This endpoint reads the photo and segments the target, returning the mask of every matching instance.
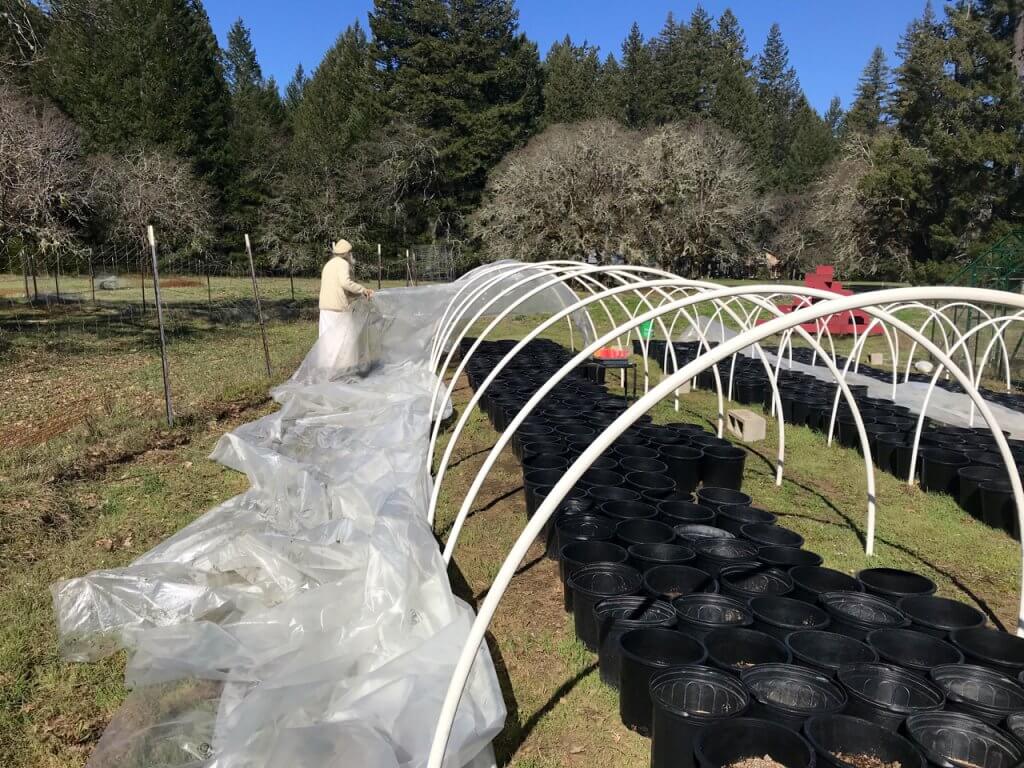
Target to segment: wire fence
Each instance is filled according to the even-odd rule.
[[[31,259],[13,247],[0,246],[0,390],[0,447],[41,445],[52,438],[98,421],[130,426],[132,422],[167,418],[174,422],[208,416],[212,405],[266,391],[266,382],[287,378],[316,340],[320,268],[327,257],[326,248],[317,248],[318,257],[293,260],[310,267],[291,270],[292,261],[280,252],[253,243],[251,264],[244,245],[217,260],[173,253],[157,244],[156,273],[149,245],[142,241],[132,245],[113,245]],[[413,245],[392,255],[356,254],[355,278],[374,289],[453,279],[460,271],[452,248]],[[157,290],[161,301],[159,314],[155,303]]]

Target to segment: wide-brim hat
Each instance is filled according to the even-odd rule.
[[[344,256],[350,254],[352,250],[352,246],[351,243],[344,239],[340,239],[333,244],[331,250],[332,255]]]

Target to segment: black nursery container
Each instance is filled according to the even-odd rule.
[[[982,482],[980,486],[980,492],[983,521],[991,527],[1003,530],[1013,537],[1019,539],[1018,520],[1010,481],[1003,479]]]
[[[649,596],[670,602],[676,598],[699,593],[717,593],[719,588],[718,582],[704,571],[687,565],[660,565],[649,569],[643,575],[643,590]]]
[[[821,765],[831,768],[861,768],[861,766],[842,758],[874,758],[884,765],[897,765],[901,768],[925,768],[925,760],[915,745],[905,738],[873,722],[849,715],[823,715],[809,718],[803,727],[803,733],[813,747]]]
[[[883,663],[864,663],[841,667],[836,676],[848,695],[848,713],[874,722],[893,731],[897,730],[905,718],[914,714],[942,710],[946,699],[941,690],[929,682],[904,669]]]
[[[673,526],[683,524],[696,524],[713,525],[716,517],[715,512],[708,508],[691,502],[681,501],[662,501],[657,505],[661,521]]]
[[[659,672],[651,679],[650,692],[653,708],[651,759],[651,768],[693,768],[694,738],[704,727],[719,721],[743,715],[749,707],[749,696],[742,684],[734,677],[712,669],[691,665]]]
[[[815,754],[809,743],[799,734],[790,729],[771,721],[749,717],[740,717],[721,721],[704,728],[697,736],[694,748],[694,757],[699,768],[725,768],[749,758],[760,758],[766,756],[786,768],[815,768]]]
[[[804,538],[795,532],[781,526],[762,523],[750,523],[740,527],[740,537],[752,541],[760,546],[778,546],[800,549],[804,543]]]
[[[749,627],[753,622],[753,616],[748,606],[736,599],[718,594],[703,593],[688,595],[674,599],[671,604],[676,613],[678,630],[701,641],[712,630],[730,627]]]
[[[726,488],[716,487],[706,484],[696,492],[697,503],[712,509],[718,513],[723,506],[737,505],[746,506],[750,504],[752,500],[750,496],[738,490]],[[744,522],[764,522],[761,520],[748,520]]]
[[[786,637],[786,643],[796,662],[819,670],[832,676],[842,667],[852,664],[878,661],[877,653],[867,644],[844,635],[836,633],[811,630],[794,631]]]
[[[998,480],[1006,477],[1006,470],[1000,467],[976,463],[959,469],[959,487],[958,502],[961,508],[977,519],[983,519],[981,492],[981,483]]]
[[[823,714],[838,714],[846,707],[847,697],[842,688],[826,675],[808,668],[791,664],[766,664],[754,667],[742,674],[740,678],[752,697],[751,713],[799,732],[807,717]]]
[[[617,542],[626,548],[638,544],[646,544],[669,543],[674,542],[675,534],[672,528],[653,519],[623,520],[617,524],[615,536]]]
[[[704,447],[701,465],[701,479],[705,486],[734,489],[738,491],[742,487],[743,473],[746,455],[746,450],[733,446],[718,446],[710,445]]]
[[[751,598],[749,605],[754,617],[754,627],[784,642],[790,633],[798,631],[823,630],[829,625],[830,621],[828,614],[820,608],[799,600],[780,596],[765,596]]]
[[[1011,677],[1017,677],[1024,669],[1024,639],[1003,631],[985,627],[957,630],[950,633],[950,641],[963,652],[968,662],[997,670]]]
[[[868,634],[866,641],[876,652],[883,662],[903,668],[926,680],[932,667],[948,664],[959,664],[963,662],[963,654],[948,642],[934,636],[907,629],[880,629]]]
[[[794,589],[790,596],[817,605],[819,596],[823,593],[837,591],[848,591],[863,592],[863,587],[854,577],[829,568],[818,566],[797,566],[790,569],[789,574],[794,583]]]
[[[907,719],[904,729],[910,739],[924,754],[929,764],[938,768],[1012,768],[1020,763],[1024,754],[1021,746],[1015,739],[978,719],[962,714],[950,712],[939,712],[911,716]]]
[[[763,596],[781,596],[789,593],[792,589],[792,581],[784,571],[776,568],[759,564],[740,564],[723,567],[719,572],[718,577],[721,592],[744,601]]]
[[[572,612],[572,592],[568,585],[569,577],[578,570],[586,566],[600,563],[609,564],[623,564],[627,562],[628,555],[625,549],[611,542],[595,540],[580,540],[566,543],[560,548],[559,569],[563,587],[564,605],[566,612]]]
[[[577,637],[590,650],[596,652],[598,648],[598,630],[593,607],[603,600],[613,597],[634,595],[639,592],[641,584],[641,576],[636,570],[626,565],[618,564],[596,564],[583,567],[573,573],[568,580],[568,585],[572,593],[574,624]]]
[[[702,642],[671,629],[655,627],[630,630],[622,634],[619,640],[621,656],[620,691],[620,717],[625,726],[644,735],[649,735],[652,721],[652,704],[650,694],[650,680],[656,672],[672,667],[702,664],[707,656]]]
[[[819,603],[830,616],[832,630],[844,634],[857,640],[865,640],[869,632],[879,629],[892,628],[902,628],[909,625],[909,619],[893,605],[884,599],[863,593],[839,591],[823,593],[819,596]]]
[[[716,522],[718,526],[732,533],[737,536],[741,536],[743,526],[751,524],[774,525],[778,519],[775,515],[765,510],[749,506],[749,502],[745,504],[727,504],[719,508]]]
[[[695,553],[692,548],[678,544],[666,543],[632,544],[628,549],[629,563],[643,573],[655,567],[667,565],[683,565],[695,559]]]
[[[673,527],[677,539],[689,546],[695,546],[702,541],[710,539],[729,540],[736,538],[733,534],[718,527],[701,524],[680,524]]]
[[[634,501],[609,501],[602,503],[599,507],[599,513],[615,521],[642,519],[654,519],[658,513],[657,508],[643,501],[636,500]]]
[[[757,564],[758,547],[751,542],[738,539],[721,539],[715,538],[697,542],[693,545],[697,555],[696,565],[715,577],[723,567],[736,564]]]
[[[921,632],[944,638],[948,637],[950,632],[957,630],[984,626],[986,622],[985,615],[971,606],[958,601],[933,595],[909,597],[899,601],[898,606],[911,621],[912,628]]]
[[[923,595],[931,595],[935,593],[935,582],[918,573],[897,568],[865,568],[857,571],[857,581],[861,583],[868,594],[884,598],[892,603],[897,603],[905,597],[919,597]]]
[[[940,448],[933,445],[922,448],[921,455],[920,483],[923,490],[937,492],[957,496],[959,488],[959,478],[958,471],[970,464],[969,459],[961,452]]]
[[[930,671],[930,678],[946,695],[947,709],[969,714],[996,726],[1014,712],[1024,711],[1024,689],[1014,680],[994,670],[971,664],[951,664],[936,667]]]
[[[703,641],[707,650],[709,662],[718,668],[738,676],[754,666],[765,664],[789,664],[792,659],[791,653],[784,643],[776,638],[756,630],[744,628],[724,628],[711,631],[705,636]]]
[[[624,633],[635,629],[653,627],[671,628],[675,626],[676,618],[673,608],[667,603],[642,596],[609,597],[594,606],[595,619],[598,629],[598,640],[599,670],[601,681],[617,689],[620,683],[621,655],[619,639]]]
[[[798,567],[811,567],[820,566],[823,561],[822,556],[809,550],[783,546],[765,546],[758,548],[757,559],[762,563],[786,570]]]
[[[699,483],[700,477],[700,470],[704,452],[700,447],[683,445],[667,445],[660,447],[659,454],[660,459],[668,466],[667,474],[675,483],[678,490],[685,493],[692,493]]]

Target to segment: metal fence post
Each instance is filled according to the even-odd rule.
[[[381,245],[379,242],[377,245],[378,267],[378,290],[382,289],[381,288],[382,278],[382,256]]]
[[[260,328],[265,360],[266,370],[268,378],[272,376],[271,363],[268,343],[266,335],[264,317],[262,312],[259,292],[254,267],[254,262],[249,234],[245,234],[244,238],[249,264],[257,315]]]
[[[153,283],[159,330],[164,391],[167,423],[173,428],[174,420],[169,373],[169,365],[166,347],[165,333],[160,294],[157,255],[157,248],[153,226],[149,224],[147,232],[151,252]],[[144,277],[143,279],[143,291],[144,289]]]

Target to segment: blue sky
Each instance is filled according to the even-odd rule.
[[[799,79],[812,104],[822,112],[835,94],[848,106],[860,73],[875,45],[882,45],[893,64],[898,39],[912,19],[920,15],[925,0],[861,0],[854,2],[835,0],[705,0],[704,8],[715,17],[730,6],[743,24],[752,53],[760,50],[771,23],[779,22]],[[340,32],[357,18],[364,23],[372,0],[205,0],[205,5],[221,44],[233,20],[241,16],[250,28],[265,74],[273,76],[284,85],[300,61],[310,73]],[[633,21],[637,21],[646,36],[656,35],[669,11],[685,21],[696,3],[653,0],[518,0],[521,27],[539,46],[543,57],[552,42],[569,33],[576,42],[585,40],[600,47],[603,55],[618,50]]]

